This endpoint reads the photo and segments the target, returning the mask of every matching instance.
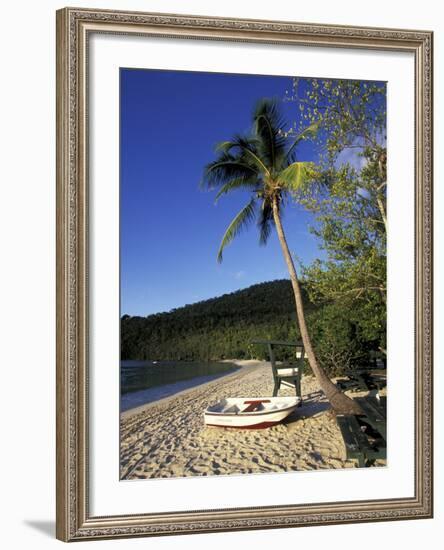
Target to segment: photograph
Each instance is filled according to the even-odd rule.
[[[120,368],[119,477],[120,481],[296,472],[353,468],[387,467],[387,363],[387,163],[387,81],[151,69],[119,67],[119,130]]]

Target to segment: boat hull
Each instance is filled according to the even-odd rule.
[[[270,398],[261,399],[257,398],[227,399],[207,409],[204,413],[204,422],[208,426],[228,427],[246,429],[264,429],[278,424],[294,411],[300,402],[300,398]],[[236,412],[230,412],[234,409],[240,409]],[[260,404],[256,405],[258,410],[254,410],[255,404]]]

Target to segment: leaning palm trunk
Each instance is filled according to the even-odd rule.
[[[288,269],[294,293],[298,323],[301,336],[310,366],[318,381],[326,397],[337,414],[362,414],[362,410],[357,403],[339,390],[332,382],[325,373],[323,369],[319,366],[313,350],[305,319],[301,291],[294,264],[288,246],[280,217],[279,208],[276,198],[273,202],[273,217],[280,243]]]

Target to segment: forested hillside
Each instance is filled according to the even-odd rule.
[[[229,358],[249,358],[261,353],[258,346],[252,347],[249,342],[254,339],[281,339],[285,340],[297,338],[294,299],[289,280],[278,280],[260,284],[229,294],[176,309],[166,313],[161,313],[144,317],[122,316],[121,355],[123,359],[148,359],[205,360]],[[307,311],[312,308],[307,299]]]
[[[265,358],[265,347],[251,344],[251,340],[259,339],[299,340],[292,289],[289,280],[278,280],[255,285],[239,291],[163,313],[142,317],[123,316],[121,320],[121,359],[150,360],[215,360],[227,358]],[[314,346],[321,363],[332,374],[368,361],[368,351],[378,349],[379,341],[369,341],[361,325],[362,308],[343,308],[332,303],[314,306],[307,297],[307,293],[303,290],[306,312]]]

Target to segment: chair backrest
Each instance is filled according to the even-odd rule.
[[[257,344],[262,344],[267,346],[271,365],[272,366],[273,376],[275,377],[279,376],[279,368],[276,364],[275,347],[288,347],[295,348],[295,355],[297,367],[298,369],[297,376],[301,377],[303,372],[304,366],[305,350],[302,342],[287,342],[283,341],[263,340],[257,340],[250,343]]]

